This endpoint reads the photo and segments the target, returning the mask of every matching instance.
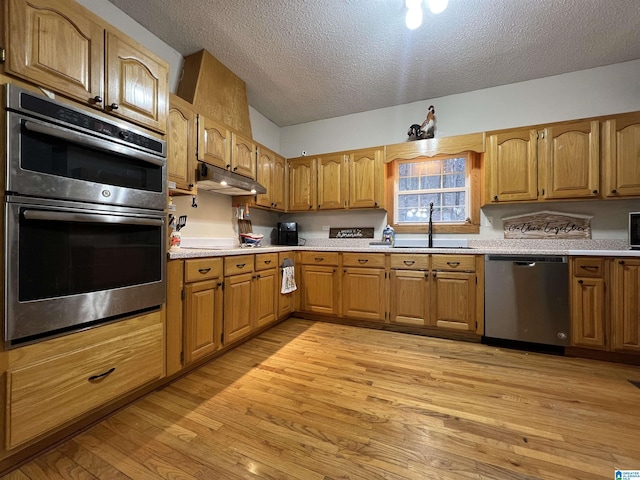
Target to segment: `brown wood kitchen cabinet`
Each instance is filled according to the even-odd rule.
[[[162,133],[166,131],[168,108],[168,76],[169,68],[167,63],[128,37],[114,29],[93,13],[72,0],[8,0],[6,24],[8,32],[7,58],[4,71],[90,106]]]
[[[592,198],[599,195],[599,166],[600,162],[599,143],[599,121],[565,122],[543,126],[508,130],[489,133],[486,157],[488,161],[487,182],[488,202],[504,202],[546,200],[581,198]]]
[[[301,290],[300,309],[304,312],[316,313],[336,316],[339,315],[340,277],[337,272],[339,267],[339,252],[311,251],[300,252],[301,276],[302,286]]]
[[[278,320],[286,317],[293,313],[296,309],[296,299],[299,291],[299,272],[300,266],[296,265],[296,256],[294,252],[279,252],[278,257],[279,283],[276,287],[278,294]],[[296,285],[298,290],[287,294],[281,294],[283,270],[282,266],[285,260],[286,258],[294,265],[294,269],[296,276]]]
[[[617,258],[612,260],[612,341],[612,350],[633,353],[640,353],[640,258]]]
[[[255,273],[253,295],[254,315],[257,328],[263,327],[273,323],[278,319],[278,284],[280,278],[278,268],[278,253],[255,254]]]
[[[385,255],[377,253],[372,254],[362,253],[342,253],[342,317],[353,318],[379,322],[385,322],[386,306],[386,284]]]
[[[231,132],[228,127],[221,123],[211,119],[199,113],[198,118],[198,132],[197,159],[223,169],[227,169],[231,162]]]
[[[430,256],[426,254],[390,254],[390,314],[389,319],[392,324],[406,325],[424,327],[429,325],[430,299],[431,284],[430,273]]]
[[[168,180],[174,182],[177,189],[188,194],[196,194],[195,177],[197,156],[197,115],[190,104],[178,96],[171,94],[170,99],[169,117],[167,141],[167,166]]]
[[[640,147],[640,111],[628,114],[619,115],[605,119],[603,123],[603,134],[602,141],[603,147],[604,195],[609,198],[635,197],[640,196]]]
[[[317,203],[317,177],[316,158],[299,157],[287,160],[289,174],[288,179],[289,198],[288,199],[288,211],[310,211],[315,210]]]
[[[603,350],[607,348],[605,321],[606,302],[605,293],[605,259],[596,257],[571,257],[570,262],[570,269],[571,275],[570,282],[571,332],[571,346],[583,347]]]
[[[221,347],[223,304],[223,258],[215,258],[189,259],[185,261],[184,276],[184,340],[183,344],[184,360],[184,366],[188,365],[193,362],[214,352]]]
[[[285,158],[266,148],[258,145],[257,150],[257,163],[256,180],[267,189],[267,193],[256,195],[255,205],[261,207],[276,211],[285,211],[286,207],[285,194],[285,185],[286,163]]]
[[[445,255],[433,254],[431,268],[432,273],[430,325],[439,328],[470,332],[475,332],[477,327],[476,320],[476,300],[477,296],[476,265],[476,257],[471,255]]]
[[[224,257],[224,329],[223,344],[228,345],[250,334],[256,327],[256,321],[253,315],[252,300],[254,293],[254,255],[237,255]]]
[[[6,422],[6,449],[10,452],[47,435],[82,418],[101,406],[164,376],[164,319],[161,310],[65,336],[4,352],[7,365]]]
[[[347,207],[348,189],[348,166],[346,163],[346,156],[341,153],[321,155],[317,160],[316,164],[317,168],[317,210],[340,209]]]

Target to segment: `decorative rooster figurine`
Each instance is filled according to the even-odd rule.
[[[416,124],[412,124],[409,128],[407,135],[410,137],[414,136],[415,140],[426,139],[434,138],[435,124],[436,117],[435,116],[435,110],[433,105],[428,107],[428,113],[426,118],[421,125]]]

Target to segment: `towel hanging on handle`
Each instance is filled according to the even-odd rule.
[[[295,280],[295,274],[294,265],[284,266],[283,268],[281,293],[286,294],[290,293],[296,290],[297,288]]]

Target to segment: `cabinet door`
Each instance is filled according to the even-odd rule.
[[[289,159],[289,211],[307,211],[314,210],[317,204],[316,175],[316,160],[309,158]]]
[[[613,308],[612,335],[612,348],[616,350],[622,350],[634,352],[640,352],[640,259],[614,260],[613,267],[614,290],[612,298]]]
[[[291,260],[293,265],[295,262],[295,252],[281,252],[279,255],[278,266],[279,264],[278,272],[279,272],[277,289],[278,295],[278,318],[284,318],[295,311],[295,306],[296,292],[284,294],[281,293],[283,277],[283,268],[281,268],[285,259]],[[294,269],[296,276],[296,284],[298,284],[298,266]]]
[[[256,197],[256,205],[257,205],[269,208],[273,207],[273,201],[271,200],[272,192],[272,176],[274,172],[274,153],[267,149],[258,146],[257,153],[257,161],[256,178],[257,182],[264,186],[267,191],[265,194],[258,194]]]
[[[342,282],[342,316],[374,321],[384,321],[386,309],[385,300],[385,273],[383,269],[369,268],[344,268]]]
[[[434,277],[432,288],[431,325],[440,328],[469,331],[475,331],[475,305],[476,297],[475,292],[476,282],[474,273],[450,272],[437,272]]]
[[[538,165],[537,156],[537,130],[522,130],[513,132],[490,135],[487,150],[490,169],[488,173],[489,182],[490,201],[495,202],[537,200]]]
[[[167,125],[168,107],[168,78],[169,68],[166,62],[127,38],[122,37],[113,32],[106,32],[106,81],[105,90],[106,96],[105,109],[111,113],[155,130],[161,133],[165,133]]]
[[[55,0],[9,0],[8,5],[8,35],[7,60],[5,66],[7,71],[42,86],[71,97],[83,103],[96,104],[102,108],[104,73],[104,29],[88,15],[87,11],[74,2]]]
[[[277,318],[277,308],[278,292],[277,287],[279,276],[276,268],[268,270],[262,270],[256,274],[254,289],[254,315],[256,319],[256,326],[261,327],[274,322]]]
[[[336,277],[336,267],[330,266],[302,265],[302,281],[303,287],[302,291],[301,308],[303,311],[326,314],[336,315],[339,313],[338,304],[338,289]]]
[[[232,135],[232,143],[231,170],[235,173],[254,179],[256,178],[256,147],[252,140],[234,132]]]
[[[544,170],[544,188],[542,194],[545,199],[568,198],[581,198],[597,196],[599,189],[599,122],[592,121],[549,127],[542,133],[539,142],[539,153],[541,157]]]
[[[611,197],[640,196],[640,113],[633,113],[609,120],[604,123],[603,146],[605,180],[604,195]]]
[[[222,283],[217,280],[211,280],[185,285],[185,302],[184,349],[185,365],[195,360],[213,352],[219,348],[222,322]]]
[[[318,209],[344,209],[347,205],[347,197],[346,192],[348,187],[347,178],[348,172],[344,154],[334,154],[321,156],[317,162],[317,181],[318,203]]]
[[[576,346],[603,349],[605,348],[604,300],[604,280],[600,278],[577,278],[573,277],[570,290],[571,292],[572,345]]]
[[[429,272],[416,270],[392,270],[390,278],[390,322],[400,324],[418,326],[427,326],[429,322],[430,288]]]
[[[272,164],[271,175],[271,186],[270,199],[272,203],[272,209],[280,211],[284,211],[286,206],[285,195],[285,177],[286,171],[285,167],[286,163],[284,158],[278,155],[274,155],[274,160]]]
[[[255,323],[252,320],[252,305],[253,273],[246,273],[225,278],[224,301],[224,344],[227,345],[249,334],[254,328]]]
[[[377,208],[381,205],[383,168],[380,158],[380,150],[368,150],[355,152],[350,155],[348,159],[349,171],[348,178],[349,182],[348,197],[348,204],[349,208]]]
[[[168,180],[176,183],[176,188],[190,191],[195,188],[195,180],[197,137],[197,126],[196,115],[188,102],[172,94],[170,98],[169,120],[167,142],[167,160]]]
[[[202,115],[198,115],[198,160],[217,166],[224,169],[228,169],[232,166],[230,162],[231,156],[231,132],[223,125]]]

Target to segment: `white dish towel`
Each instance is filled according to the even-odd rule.
[[[294,266],[283,266],[282,284],[281,293],[284,294],[290,293],[296,290],[297,288],[295,280],[295,273]]]

